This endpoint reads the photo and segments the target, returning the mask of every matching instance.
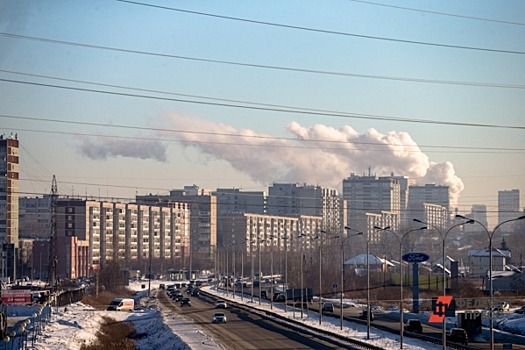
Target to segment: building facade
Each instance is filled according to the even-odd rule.
[[[212,267],[217,241],[217,198],[209,189],[202,189],[195,185],[190,186],[186,186],[182,189],[171,190],[169,195],[154,195],[136,196],[136,202],[139,204],[154,205],[163,207],[172,205],[172,203],[183,203],[187,204],[191,213],[190,218],[190,232],[189,245],[192,269],[195,267],[208,269]]]
[[[372,237],[377,233],[373,229],[374,225],[382,227],[390,226],[395,227],[399,226],[401,207],[401,189],[399,181],[395,176],[390,176],[378,177],[374,175],[366,175],[362,176],[351,174],[349,177],[343,180],[343,198],[347,203],[347,214],[348,225],[353,229],[364,233]],[[381,220],[385,218],[385,223]]]
[[[0,242],[2,245],[2,252],[4,265],[2,269],[2,277],[10,277],[12,280],[16,280],[16,265],[18,253],[19,237],[19,166],[20,162],[19,151],[19,141],[16,135],[8,138],[0,134]]]
[[[327,231],[337,232],[341,232],[343,226],[343,222],[340,209],[341,203],[338,193],[335,189],[331,189],[312,185],[301,185],[293,183],[275,183],[268,188],[267,209],[267,214],[279,216],[297,216],[301,215],[308,216],[318,216],[323,218],[323,229]]]
[[[266,214],[266,194],[262,191],[243,191],[237,188],[219,188],[212,193],[217,199],[217,212],[218,216],[231,213],[247,213]]]
[[[449,187],[440,185],[430,184],[423,185],[418,185],[410,186],[409,189],[408,211],[410,219],[418,219],[428,223],[433,226],[443,229],[449,225],[450,221],[450,204]],[[445,210],[447,214],[443,214]]]
[[[219,226],[220,247],[238,247],[238,251],[242,251],[248,256],[260,253],[269,253],[272,249],[276,252],[284,252],[287,250],[290,252],[296,252],[300,249],[311,249],[318,246],[321,241],[317,238],[321,236],[322,224],[322,218],[318,216],[314,216],[300,215],[296,217],[246,213],[233,213],[223,215]]]
[[[498,191],[498,224],[508,220],[511,220],[516,218],[523,214],[523,212],[520,213],[520,193],[518,189],[511,190],[506,190]],[[500,230],[506,233],[512,232],[516,228],[516,223],[509,223],[501,226]]]
[[[0,242],[5,243],[18,245],[19,233],[19,163],[20,159],[19,154],[19,140],[15,137],[7,137],[0,135]]]
[[[60,197],[57,201],[57,273],[59,278],[76,278],[84,276],[92,276],[93,272],[116,260],[124,268],[148,271],[153,263],[153,270],[159,273],[175,267],[187,267],[190,259],[189,251],[190,218],[189,205],[182,203],[172,203],[171,207],[166,207],[87,200]],[[32,255],[33,269],[43,277],[48,275],[49,265],[50,240],[35,241]]]

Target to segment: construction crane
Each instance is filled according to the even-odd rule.
[[[57,210],[58,190],[57,183],[55,175],[53,175],[52,183],[51,188],[51,200],[50,204],[51,208],[51,229],[49,249],[48,280],[48,285],[52,287],[54,286],[57,287],[58,281],[57,273],[58,261],[58,255],[57,222]]]

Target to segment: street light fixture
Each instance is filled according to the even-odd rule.
[[[399,328],[400,336],[400,349],[403,349],[404,333],[404,308],[403,284],[403,279],[402,248],[402,244],[405,237],[410,233],[415,231],[424,230],[428,228],[425,226],[407,231],[400,238],[395,232],[391,231],[389,226],[382,228],[383,227],[374,226],[374,229],[391,233],[395,236],[398,241],[399,245],[399,253],[400,275],[400,324]]]
[[[493,237],[497,229],[504,224],[511,222],[525,219],[525,215],[512,219],[504,221],[498,224],[492,231],[492,233],[490,233],[487,227],[483,224],[477,220],[473,219],[457,214],[456,217],[475,222],[482,226],[486,232],[489,239],[489,301],[490,299],[489,306],[489,334],[490,350],[494,350],[494,343],[493,320],[493,310],[494,306],[493,299],[493,283],[492,272],[493,268],[492,243]]]
[[[467,224],[473,224],[475,220],[465,219],[468,221],[463,222],[453,225],[443,234],[436,226],[418,219],[413,218],[413,221],[423,224],[436,230],[440,235],[442,239],[442,282],[443,296],[447,295],[446,294],[446,289],[447,285],[446,280],[445,258],[446,260],[445,248],[445,244],[446,238],[451,231],[455,228]],[[446,350],[446,345],[447,341],[446,334],[447,329],[446,324],[446,317],[444,317],[442,324],[442,349]]]
[[[355,231],[358,232],[352,235],[347,235],[341,242],[341,255],[342,259],[341,272],[341,279],[340,306],[340,330],[344,329],[343,328],[343,303],[344,281],[344,264],[345,260],[344,255],[344,245],[347,239],[351,237],[357,236],[363,234],[363,232]],[[348,227],[345,227],[346,231],[347,230],[356,231]]]

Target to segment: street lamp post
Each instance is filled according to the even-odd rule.
[[[319,324],[322,324],[322,271],[322,254],[323,240],[320,234],[319,235],[315,237],[315,239],[319,239],[319,312],[318,310],[319,316]],[[327,232],[321,229],[320,233],[323,234],[327,234]],[[332,238],[336,238],[339,236],[334,236],[336,237],[329,237]]]
[[[229,274],[229,267],[228,263],[229,257],[229,251],[228,247],[225,247],[226,253],[226,259],[225,263],[226,271],[226,295],[228,295],[229,287],[229,283],[230,279]]]
[[[233,244],[232,247],[233,248],[232,255],[232,275],[233,273],[232,280],[232,299],[235,299],[236,289],[236,285],[235,287],[236,281],[236,248],[237,248],[236,244]]]
[[[251,303],[255,302],[254,301],[254,290],[255,276],[254,271],[255,273],[254,266],[254,252],[253,245],[255,244],[256,240],[252,240],[254,241],[250,241],[250,250],[251,270],[251,277],[252,281],[251,286]]]
[[[361,235],[364,233],[362,232],[358,232],[352,235],[347,235],[341,242],[341,255],[342,259],[341,268],[341,278],[340,305],[340,330],[344,329],[343,328],[343,303],[344,281],[344,264],[345,260],[344,255],[344,245],[347,239],[354,236]],[[346,230],[350,230],[355,231],[348,227],[345,227]]]
[[[244,255],[246,251],[245,245],[246,243],[246,239],[244,239],[242,243],[242,246],[243,250],[241,256],[241,276],[240,280],[241,286],[241,301],[245,300],[244,299],[244,284],[243,280],[244,276]]]
[[[395,236],[398,241],[399,245],[399,253],[400,275],[400,324],[399,328],[400,336],[400,349],[403,349],[404,333],[404,308],[403,285],[403,279],[402,248],[402,244],[405,237],[410,233],[415,231],[424,230],[428,228],[426,226],[410,230],[404,233],[400,238],[395,232],[391,231],[389,226],[382,228],[374,225],[374,229],[391,233]]]
[[[370,295],[370,275],[369,254],[370,256],[369,247],[369,234],[367,234],[366,237],[366,255],[367,277],[367,338],[365,339],[369,340],[370,338],[370,324],[371,320]],[[359,232],[348,227],[345,227],[345,229],[350,230],[355,232]]]
[[[494,343],[493,320],[493,308],[494,303],[493,296],[493,277],[492,279],[493,261],[492,242],[494,234],[498,228],[504,224],[511,222],[525,219],[525,215],[512,219],[504,221],[498,224],[492,231],[492,233],[490,233],[487,227],[483,224],[477,220],[466,217],[458,214],[456,217],[475,222],[482,226],[486,232],[489,239],[489,301],[489,334],[490,350],[494,350]]]
[[[271,284],[270,303],[270,307],[273,311],[273,302],[274,288],[274,284],[275,280],[274,279],[273,260],[273,252],[274,238],[275,238],[272,234],[271,236],[270,234],[269,239],[271,239],[271,254],[271,279]]]
[[[301,306],[301,321],[303,318],[304,300],[303,291],[304,293],[303,286],[303,268],[304,252],[303,250],[304,242],[302,242],[301,247],[300,266],[300,288],[301,288],[300,292],[301,302],[300,300]],[[297,237],[302,238],[306,237],[306,235],[302,233]],[[295,296],[294,294],[294,298],[295,300]]]
[[[285,236],[281,238],[284,240],[285,240],[285,285],[283,289],[284,291],[284,299],[285,297],[284,304],[284,308],[285,314],[287,311],[287,290],[286,290],[288,287],[288,277],[287,273],[288,269],[288,263],[287,259],[288,251],[288,236]]]
[[[446,258],[445,249],[445,244],[446,238],[451,231],[455,228],[467,224],[471,224],[475,222],[473,220],[467,219],[469,221],[459,223],[451,226],[444,234],[434,225],[422,221],[418,219],[413,219],[413,221],[426,225],[436,230],[440,235],[442,239],[442,282],[443,296],[447,295],[446,294],[446,286],[447,288],[445,262]],[[445,350],[447,341],[446,336],[447,327],[446,326],[446,318],[444,316],[442,326],[442,348]]]
[[[259,285],[258,283],[259,299],[259,305],[261,305],[262,291],[262,278],[261,259],[261,244],[260,237],[258,237],[258,242],[257,240],[258,246],[258,277]],[[264,240],[261,241],[264,242]]]

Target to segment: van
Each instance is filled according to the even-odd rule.
[[[134,299],[128,298],[114,298],[108,306],[106,311],[132,311],[134,310],[134,306],[135,304]]]

